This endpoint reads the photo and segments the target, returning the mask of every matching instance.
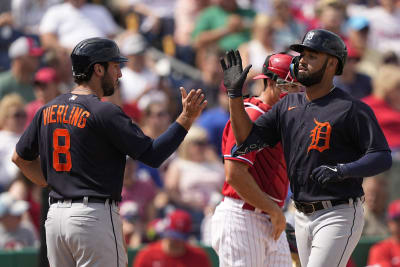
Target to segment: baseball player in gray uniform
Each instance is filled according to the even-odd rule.
[[[262,115],[253,123],[245,111],[242,96],[242,87],[250,65],[242,70],[240,54],[232,52],[228,53],[228,63],[223,63],[224,75],[224,83],[228,90],[232,128],[238,146],[231,151],[233,156],[242,155],[266,146],[272,147],[281,141],[284,152],[288,175],[296,209],[295,218],[295,231],[301,265],[309,267],[345,267],[360,238],[364,222],[362,202],[363,196],[362,177],[373,176],[390,168],[392,161],[387,142],[371,108],[333,85],[333,77],[342,73],[347,54],[347,49],[342,39],[334,33],[322,29],[310,30],[305,36],[301,44],[292,45],[291,49],[300,53],[294,60],[291,68],[298,81],[306,87],[305,92],[290,94],[274,105],[272,109]]]
[[[52,267],[126,267],[127,257],[122,234],[122,223],[119,215],[118,204],[121,198],[126,155],[153,167],[157,167],[174,152],[183,140],[189,128],[207,104],[201,90],[191,90],[189,94],[181,87],[183,111],[176,120],[161,136],[154,140],[144,134],[138,126],[117,106],[109,102],[102,102],[100,97],[112,95],[121,76],[120,63],[128,60],[121,56],[115,41],[103,38],[91,38],[82,41],[74,49],[71,55],[74,78],[78,85],[69,93],[61,95],[41,108],[17,144],[13,160],[28,178],[39,185],[50,187],[49,199],[50,207],[45,224],[47,247],[49,262]]]

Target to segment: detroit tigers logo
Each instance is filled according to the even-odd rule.
[[[314,32],[311,32],[307,34],[306,40],[311,40],[313,38],[314,34]]]
[[[331,126],[329,122],[318,122],[314,117],[314,121],[316,125],[311,131],[310,138],[311,136],[311,142],[308,148],[307,153],[311,150],[314,149],[320,151],[318,152],[322,152],[325,150],[330,148],[330,144]]]

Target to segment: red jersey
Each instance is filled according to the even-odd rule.
[[[400,243],[390,238],[377,243],[370,248],[368,260],[368,265],[378,265],[381,267],[400,267]]]
[[[281,144],[279,142],[274,148],[265,148],[261,150],[252,152],[242,156],[236,157],[232,157],[231,154],[232,147],[236,144],[230,121],[228,121],[223,132],[222,151],[225,160],[235,160],[243,162],[250,166],[249,171],[262,191],[264,192],[281,207],[284,205],[284,201],[287,195],[289,182],[286,170],[286,165]],[[255,97],[244,100],[245,109],[251,120],[254,121],[261,115],[272,108]],[[236,199],[240,199],[239,195],[236,192],[226,181],[223,186],[222,193],[225,196],[231,197]]]
[[[168,255],[162,250],[161,241],[159,241],[150,244],[140,251],[138,253],[133,263],[132,267],[155,267],[153,266],[162,267],[188,267],[186,266],[195,267],[211,267],[211,264],[207,254],[203,249],[186,244],[186,253],[182,256],[177,257],[173,257]]]

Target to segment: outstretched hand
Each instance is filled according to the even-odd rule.
[[[231,50],[226,53],[226,57],[227,63],[224,58],[221,58],[220,62],[224,75],[224,84],[227,89],[228,95],[231,99],[232,98],[242,97],[242,89],[248,73],[252,65],[248,65],[243,71],[242,64],[242,60],[240,54],[238,50]]]
[[[181,87],[180,86],[180,90],[182,99],[182,105],[183,109],[180,115],[176,121],[181,124],[184,128],[188,130],[193,122],[198,118],[203,110],[207,104],[207,100],[204,100],[204,95],[201,89],[196,90],[192,89],[188,94],[185,88]]]

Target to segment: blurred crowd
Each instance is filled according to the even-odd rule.
[[[91,37],[106,37],[114,39],[129,61],[123,66],[119,89],[112,96],[103,98],[119,106],[152,138],[158,137],[176,117],[181,109],[179,87],[203,89],[209,102],[207,109],[190,131],[177,152],[157,170],[127,158],[120,214],[123,219],[123,230],[127,245],[133,249],[161,238],[168,227],[167,218],[179,210],[190,217],[190,229],[185,229],[184,239],[210,245],[210,218],[215,207],[222,199],[220,192],[225,178],[220,146],[223,128],[229,118],[227,94],[221,84],[222,78],[219,59],[228,49],[239,49],[245,64],[253,64],[246,87],[246,94],[257,95],[262,85],[251,79],[260,71],[267,55],[279,52],[287,52],[290,44],[298,42],[309,29],[323,28],[336,33],[344,39],[348,49],[348,56],[343,75],[335,78],[336,85],[372,107],[392,150],[394,165],[390,171],[378,177],[367,178],[364,183],[366,218],[364,236],[389,236],[393,233],[388,214],[388,203],[400,197],[400,153],[400,0],[171,0],[0,0],[0,249],[7,250],[40,245],[41,208],[47,200],[41,189],[29,182],[11,162],[11,155],[20,136],[41,106],[74,87],[69,56],[73,47],[81,40]],[[288,195],[288,220],[290,220],[290,199]]]

